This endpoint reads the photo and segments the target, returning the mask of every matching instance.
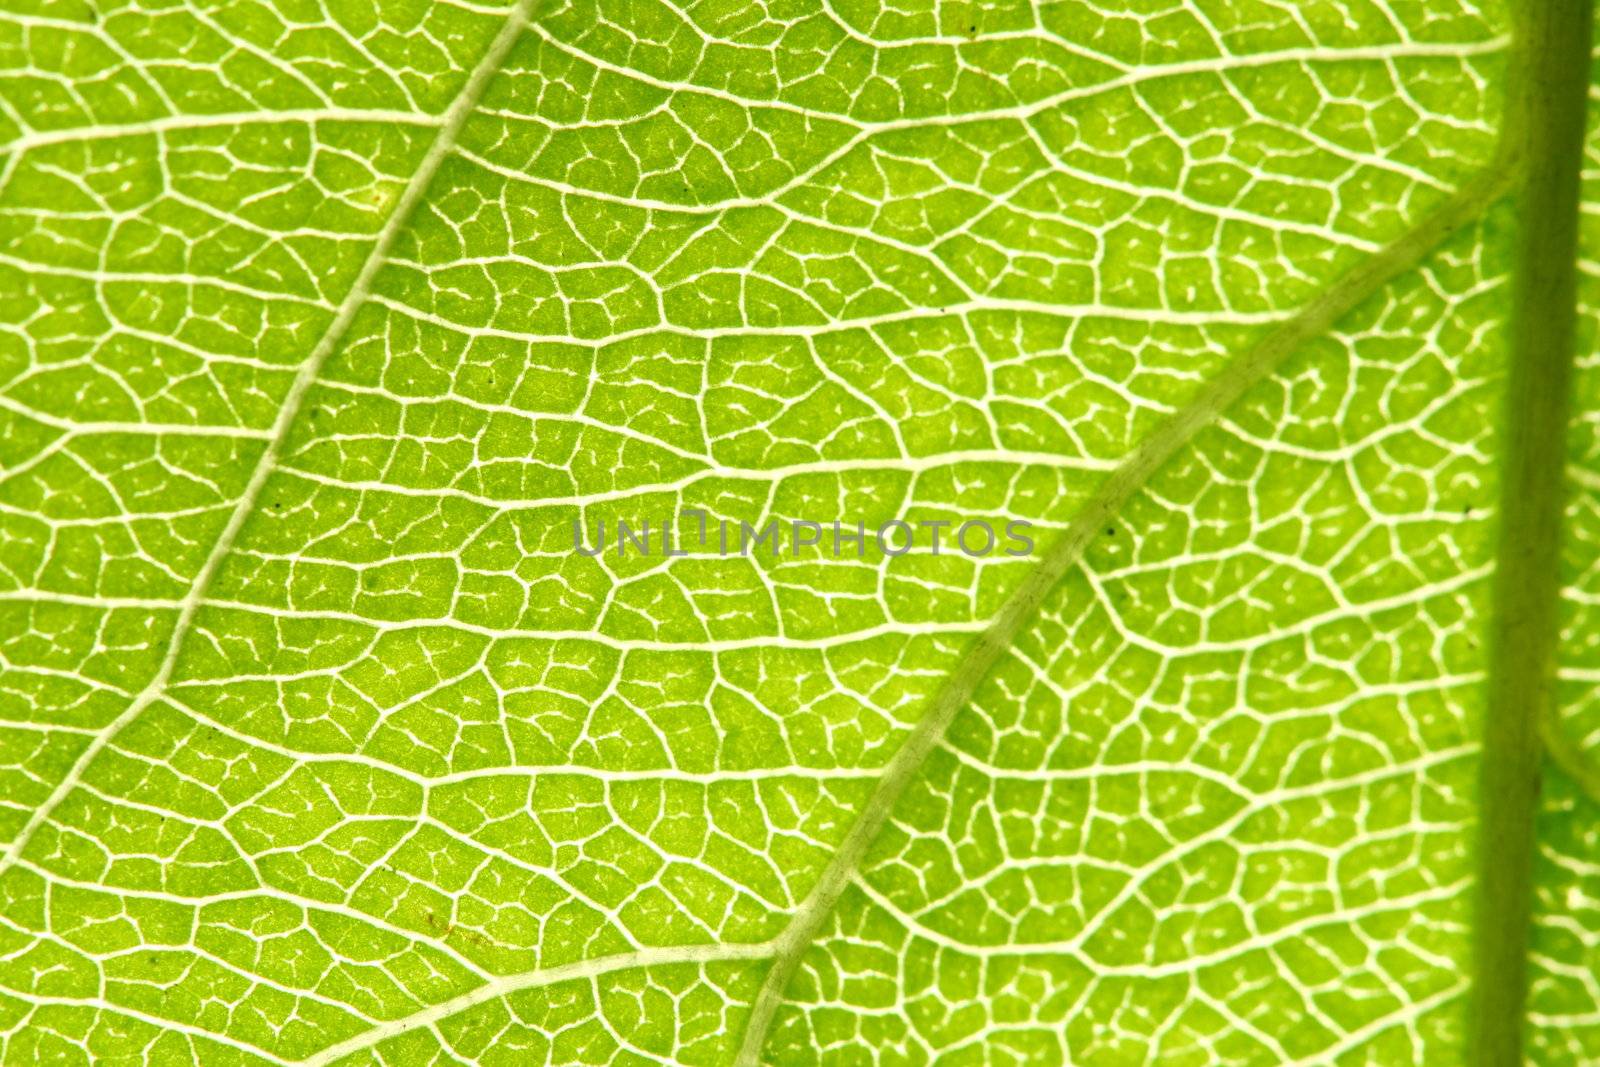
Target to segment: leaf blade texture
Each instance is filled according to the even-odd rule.
[[[9,75],[0,94],[0,420],[0,706],[5,707],[0,945],[5,1062],[404,1063],[1440,1063],[1459,1055],[1473,929],[1469,905],[1510,229],[1496,144],[1508,60],[1506,15],[1463,4],[928,7],[382,4],[360,13],[302,5],[26,9],[0,16]],[[571,523],[657,520],[692,508],[735,521],[1032,521],[1037,556],[584,557],[571,551]],[[1543,1063],[1594,1055],[1592,804],[1552,773],[1541,824],[1529,1046]],[[885,776],[1041,557],[1135,467],[1133,478],[887,794]],[[1587,451],[1579,451],[1563,707],[1587,730]],[[1221,403],[1207,390],[1263,350],[1275,357]]]

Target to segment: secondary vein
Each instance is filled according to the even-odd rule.
[[[1253,385],[1270,375],[1287,357],[1328,330],[1341,317],[1393,279],[1413,269],[1449,235],[1475,219],[1512,186],[1517,174],[1516,153],[1502,150],[1490,165],[1404,234],[1372,254],[1212,378],[1186,406],[1173,414],[1118,465],[971,645],[886,768],[862,812],[839,849],[778,940],[773,963],[755,1000],[737,1061],[738,1067],[755,1067],[789,983],[897,802],[956,716],[1034,616],[1048,594],[1077,562],[1094,538],[1161,466]]]
[[[161,662],[151,679],[116,718],[94,736],[50,794],[34,811],[0,857],[0,874],[9,869],[23,853],[33,836],[78,784],[95,758],[116,736],[165,693],[184,643],[211,583],[255,505],[278,460],[306,396],[329,356],[337,349],[369,295],[373,281],[386,262],[396,240],[416,210],[488,84],[527,25],[535,0],[519,0],[445,113],[438,132],[381,229],[333,318],[297,371],[273,425],[267,443],[227,521],[182,601]]]
[[[465,1010],[516,992],[572,981],[591,981],[619,971],[676,965],[744,961],[763,958],[772,950],[768,942],[746,944],[666,946],[589,959],[502,976],[459,995],[400,1018],[387,1021],[301,1061],[301,1067],[325,1067],[358,1052],[415,1029],[432,1026]]]

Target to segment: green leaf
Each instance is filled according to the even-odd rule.
[[[0,19],[0,838],[0,1062],[114,1064],[1444,1064],[1600,1060],[1600,829],[1588,754],[1599,742],[1596,544],[1600,539],[1595,152],[1576,252],[1570,247],[1577,127],[1582,75],[1587,5],[1559,0],[1519,23],[1497,5],[1400,2],[777,4],[297,3],[150,5],[15,0]],[[1566,368],[1577,351],[1567,525],[1560,519],[1565,387],[1541,391],[1528,352]],[[617,555],[618,526],[668,521],[686,555]],[[1031,529],[1031,552],[953,550],[963,523]],[[716,543],[778,522],[779,543],[745,555]],[[917,539],[901,554],[872,533],[898,519]],[[573,527],[614,535],[600,555],[575,551]],[[1537,525],[1547,551],[1510,564]],[[795,521],[818,524],[818,544],[796,548]],[[1572,277],[1585,310],[1570,339]]]

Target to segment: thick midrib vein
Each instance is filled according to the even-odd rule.
[[[1468,1063],[1481,1067],[1513,1067],[1522,1061],[1537,810],[1544,748],[1540,732],[1556,721],[1555,676],[1559,636],[1560,548],[1577,295],[1577,236],[1591,52],[1593,0],[1527,0],[1521,6],[1504,129],[1521,139],[1527,174],[1514,253],[1505,414],[1502,429],[1502,477],[1479,794],[1478,878],[1473,1004],[1468,1016]],[[1593,770],[1557,736],[1551,753],[1584,784],[1593,785]]]
[[[329,356],[336,350],[367,299],[374,280],[386,262],[396,239],[422,201],[432,181],[493,76],[528,23],[535,0],[519,0],[446,112],[434,139],[379,232],[367,256],[330,323],[298,369],[271,430],[267,444],[227,522],[179,606],[178,615],[157,671],[124,711],[94,736],[49,796],[34,812],[0,857],[0,874],[11,868],[34,835],[75,788],[94,759],[124,729],[164,694],[184,643],[208,589],[273,471],[305,398]]]
[[[1450,234],[1471,221],[1512,186],[1518,172],[1515,148],[1505,144],[1491,164],[1410,230],[1362,262],[1210,380],[1190,403],[1169,417],[1113,471],[966,652],[891,761],[839,849],[776,943],[773,963],[754,1003],[737,1061],[738,1067],[755,1067],[785,991],[806,951],[816,940],[841,895],[899,799],[951,723],[1067,571],[1077,563],[1087,546],[1154,472],[1254,384],[1264,379],[1287,357],[1328,330],[1343,316],[1389,281],[1413,269]]]

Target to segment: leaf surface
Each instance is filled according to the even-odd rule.
[[[1465,4],[667,4],[273,3],[252,6],[23,4],[0,17],[0,834],[0,1059],[7,1063],[478,1064],[1452,1063],[1460,1057],[1473,936],[1473,840],[1505,358],[1511,169],[1496,150],[1508,61],[1506,14]],[[1542,818],[1529,1053],[1541,1063],[1600,1057],[1594,804],[1553,771]],[[584,556],[572,534],[690,514],[734,524],[948,522],[944,552],[829,551]],[[1577,420],[1562,700],[1577,746],[1594,733],[1595,423]],[[951,552],[956,528],[1033,523],[1031,556]],[[1592,359],[1580,368],[1578,410],[1595,409]]]

